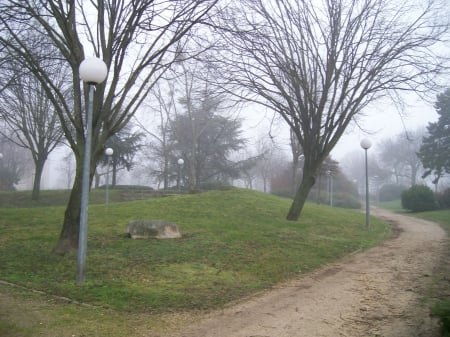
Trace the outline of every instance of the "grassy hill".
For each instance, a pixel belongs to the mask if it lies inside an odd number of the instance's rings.
[[[65,207],[0,208],[0,279],[51,295],[61,296],[112,311],[111,317],[121,314],[165,313],[218,308],[229,302],[268,288],[281,281],[300,275],[349,253],[373,246],[390,236],[390,227],[374,218],[370,230],[364,228],[364,214],[358,212],[307,204],[300,220],[296,222],[284,220],[291,201],[270,195],[244,189],[233,189],[225,191],[214,191],[190,195],[181,195],[105,205],[90,205],[89,212],[87,282],[82,288],[75,283],[76,255],[58,256],[50,253],[59,235]],[[128,221],[137,219],[159,219],[176,222],[184,237],[174,240],[132,240],[126,237],[125,228]],[[88,309],[81,307],[75,317],[75,323]],[[131,336],[128,331],[116,327],[115,331]],[[40,334],[38,328],[29,336]],[[57,306],[50,310],[67,310]],[[0,332],[4,318],[0,316]],[[0,292],[9,291],[2,286]],[[66,325],[75,324],[72,319]]]
[[[8,191],[0,191],[0,208],[30,208],[37,207],[60,206],[64,206],[67,204],[70,194],[70,190],[42,190],[40,193],[40,199],[36,201],[31,200],[31,191],[16,191],[12,192]],[[114,202],[121,202],[139,199],[147,199],[154,196],[162,196],[166,194],[148,188],[128,188],[128,186],[118,186],[117,188],[109,189],[109,201]],[[90,204],[104,204],[106,197],[104,188],[99,188],[97,189],[92,189],[90,195]]]

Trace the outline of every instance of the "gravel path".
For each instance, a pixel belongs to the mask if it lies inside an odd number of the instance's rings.
[[[429,317],[428,309],[422,305],[420,297],[431,280],[431,276],[445,250],[446,234],[437,224],[380,210],[374,214],[395,225],[397,236],[381,245],[364,252],[355,254],[313,273],[282,285],[270,291],[228,308],[194,321],[180,331],[170,334],[174,337],[335,337],[341,336],[360,337],[432,337],[437,336],[437,322]]]

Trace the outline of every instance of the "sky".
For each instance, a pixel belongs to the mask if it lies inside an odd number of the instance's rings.
[[[354,149],[361,149],[360,142],[363,138],[368,138],[372,143],[371,151],[379,151],[380,145],[382,141],[398,135],[417,130],[419,128],[425,128],[430,122],[434,122],[438,119],[438,115],[435,110],[432,103],[428,103],[420,99],[410,99],[407,107],[404,107],[404,112],[400,113],[392,103],[380,104],[377,108],[369,109],[361,122],[365,130],[355,127],[350,127],[332,152],[333,157],[339,160],[344,159],[346,155]]]
[[[429,122],[433,122],[437,120],[438,116],[433,106],[434,102],[427,102],[422,99],[413,97],[406,99],[400,113],[398,108],[391,102],[385,102],[377,101],[373,108],[368,108],[360,118],[358,122],[359,127],[355,124],[349,126],[337,145],[332,152],[332,157],[338,161],[344,160],[347,155],[352,152],[361,150],[360,141],[364,138],[368,138],[372,143],[371,151],[378,151],[381,143],[385,140],[398,135],[417,130],[419,128],[425,128]],[[272,114],[261,112],[260,108],[256,107],[242,113],[241,116],[245,119],[244,128],[248,136],[254,140],[262,133],[268,134],[270,128],[269,126],[272,120]],[[276,126],[272,127],[271,135],[275,136],[275,141],[280,144],[284,144],[287,154],[289,154],[288,146],[289,142],[288,138],[289,136],[287,125],[283,122],[278,122]],[[247,111],[253,111],[253,113]]]

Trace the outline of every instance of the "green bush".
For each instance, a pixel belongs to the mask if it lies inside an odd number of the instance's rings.
[[[437,195],[437,199],[439,206],[440,209],[450,209],[450,188],[447,188],[447,189]]]
[[[292,190],[293,189],[272,189],[270,193],[276,196],[292,199],[294,196]]]
[[[346,193],[338,193],[335,197],[333,201],[334,206],[342,208],[355,209],[360,209],[362,205],[356,197],[350,194]]]
[[[381,187],[379,191],[379,200],[380,202],[384,202],[398,200],[402,197],[401,196],[402,192],[407,189],[406,187],[402,185],[392,184],[386,184]]]
[[[418,212],[435,210],[437,207],[437,205],[433,191],[427,186],[423,185],[415,185],[409,189],[402,192],[401,199],[403,208],[414,212]]]
[[[446,300],[448,301],[441,301],[436,304],[433,308],[432,310],[432,314],[440,318],[442,324],[441,331],[443,337],[450,337],[450,301]]]

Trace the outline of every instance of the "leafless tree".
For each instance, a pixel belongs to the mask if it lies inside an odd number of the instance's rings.
[[[103,59],[109,70],[107,81],[96,86],[93,102],[92,154],[90,171],[92,179],[97,161],[102,152],[106,140],[124,127],[132,117],[153,85],[174,60],[179,60],[189,33],[193,27],[203,21],[218,0],[185,1],[181,0],[145,0],[137,1],[115,0],[72,1],[50,0],[7,0],[0,3],[0,45],[7,48],[28,69],[39,79],[60,118],[62,130],[76,158],[76,176],[67,207],[59,240],[54,251],[61,254],[77,249],[79,228],[81,185],[85,138],[85,125],[83,113],[87,98],[87,86],[82,86],[79,73],[79,65],[86,56],[94,55]],[[68,102],[39,61],[44,57],[51,59],[63,59],[70,68],[73,85],[72,102]],[[51,44],[57,47],[58,53],[52,52],[37,58],[32,51],[38,46],[45,48],[40,41],[30,42],[24,38],[29,29],[49,38]]]
[[[149,143],[146,147],[148,150],[145,155],[157,163],[157,167],[149,170],[153,172],[157,176],[158,180],[162,180],[164,189],[168,189],[169,185],[169,170],[171,157],[173,150],[173,142],[169,138],[170,123],[176,115],[177,105],[175,101],[175,79],[169,78],[165,81],[161,81],[155,85],[148,98],[148,103],[145,107],[145,114],[154,113],[157,120],[157,124],[156,128],[149,128],[141,118],[136,118],[137,123],[142,130],[150,139]]]
[[[17,143],[10,140],[13,139],[13,135],[8,135],[8,138],[0,134],[0,191],[5,190],[15,190],[17,184],[26,176],[31,172],[31,165],[29,165],[29,155],[26,150],[16,144]]]
[[[74,153],[70,152],[66,154],[65,154],[59,168],[62,172],[63,174],[63,178],[64,182],[67,187],[67,190],[71,188],[75,173],[75,166],[73,154]]]
[[[59,119],[50,100],[47,96],[38,80],[31,73],[20,71],[18,64],[9,68],[15,68],[13,78],[0,95],[0,119],[4,122],[6,127],[0,130],[0,134],[6,137],[13,136],[9,139],[14,142],[19,146],[29,150],[35,166],[32,193],[32,200],[38,200],[40,191],[41,182],[41,178],[46,161],[49,155],[57,146],[61,144],[63,133],[60,127]],[[53,74],[58,77],[53,80],[63,93],[66,82],[64,76],[67,72],[63,64],[58,64],[52,61]]]
[[[223,46],[216,45],[221,55],[215,60],[220,64],[225,83],[232,86],[230,90],[239,95],[244,87],[247,92],[246,98],[264,105],[280,114],[293,131],[304,154],[303,176],[286,219],[295,220],[299,217],[309,192],[315,183],[320,166],[341,137],[348,125],[362,113],[363,109],[381,97],[403,91],[419,92],[435,82],[435,77],[443,70],[442,61],[432,48],[441,41],[448,30],[448,19],[445,15],[445,7],[440,8],[435,0],[414,1],[378,0],[324,0],[320,1],[300,0],[242,0],[229,7],[215,27]]]
[[[402,133],[395,136],[382,142],[379,157],[379,161],[382,167],[392,172],[396,184],[400,184],[402,179],[408,179],[409,186],[412,186],[416,184],[419,171],[422,166],[420,159],[417,154],[419,152],[423,137],[426,133],[426,129],[418,129],[414,131]]]

